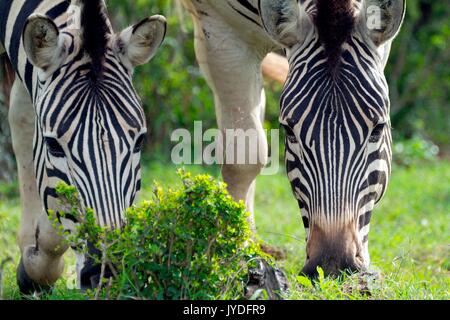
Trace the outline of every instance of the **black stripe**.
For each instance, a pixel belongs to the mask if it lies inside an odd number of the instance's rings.
[[[64,1],[52,8],[46,12],[46,16],[54,20],[66,12],[67,12],[69,5],[69,1]],[[61,28],[61,26],[58,27]]]
[[[371,219],[372,213],[372,211],[369,211],[364,214],[360,215],[359,220],[359,224],[358,222],[359,227],[359,231],[360,230],[364,227],[369,224]]]
[[[9,55],[12,65],[16,71],[18,69],[18,55],[22,37],[23,30],[26,22],[29,16],[34,12],[41,2],[37,0],[28,0],[22,7],[18,16],[17,17],[13,27],[11,41],[9,49]]]
[[[259,13],[258,9],[254,7],[250,4],[248,0],[238,0],[239,3],[250,11],[256,15],[259,15]]]
[[[240,11],[231,4],[230,5],[232,8],[233,9],[242,16],[248,20],[252,22],[257,25],[257,26],[262,27],[257,21]]]
[[[12,4],[13,0],[4,0],[0,1],[0,43],[4,44],[5,42],[6,30],[9,13],[11,9]]]
[[[32,93],[33,73],[34,68],[32,64],[27,61],[26,64],[24,77],[24,81],[27,89],[30,94]],[[34,99],[35,97],[33,96],[32,98]]]
[[[307,217],[303,216],[302,219],[303,222],[304,228],[308,229],[309,227],[309,219]]]

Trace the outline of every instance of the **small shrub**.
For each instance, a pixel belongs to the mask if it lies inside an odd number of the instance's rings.
[[[111,283],[104,287],[101,294],[109,298],[121,299],[132,298],[165,299],[238,299],[243,297],[247,272],[257,257],[264,256],[256,243],[251,240],[244,203],[236,203],[227,192],[225,184],[216,181],[208,175],[201,175],[193,177],[188,173],[178,171],[183,184],[178,188],[166,190],[156,184],[153,198],[129,209],[126,213],[126,225],[121,229],[111,230],[97,226],[94,213],[87,210],[76,235],[69,236],[70,242],[90,242],[103,253],[101,257],[97,257],[99,263],[111,267],[115,276]],[[60,185],[57,192],[73,205],[76,198],[71,187]],[[78,210],[70,210],[70,214],[74,215]]]

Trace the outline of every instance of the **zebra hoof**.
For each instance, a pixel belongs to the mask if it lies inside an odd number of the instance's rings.
[[[289,287],[287,279],[283,272],[279,269],[272,266],[266,261],[260,258],[257,262],[257,267],[249,270],[249,280],[245,289],[244,295],[246,299],[258,299],[260,296],[262,291],[265,291],[270,300],[281,300],[288,292]]]
[[[101,264],[94,264],[92,260],[89,260],[81,271],[80,280],[80,288],[84,293],[88,290],[92,290],[102,285],[101,283],[104,279],[108,279],[114,277],[108,266],[106,266],[104,272],[102,280],[101,277]]]
[[[24,295],[31,295],[35,293],[41,294],[42,293],[50,293],[53,287],[49,286],[43,286],[38,284],[31,279],[26,272],[25,269],[22,258],[21,257],[18,267],[17,266],[16,277],[17,283],[21,294]]]

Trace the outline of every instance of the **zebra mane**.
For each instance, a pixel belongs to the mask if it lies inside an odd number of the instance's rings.
[[[353,0],[316,0],[316,5],[317,13],[315,17],[315,23],[318,30],[320,40],[324,46],[328,59],[330,70],[334,72],[339,65],[343,44],[350,36],[355,25]]]
[[[104,59],[105,59],[108,37],[112,32],[107,15],[106,8],[103,0],[80,0],[82,8],[81,15],[82,36],[85,53],[86,52],[92,60],[93,80],[97,80],[102,75]]]

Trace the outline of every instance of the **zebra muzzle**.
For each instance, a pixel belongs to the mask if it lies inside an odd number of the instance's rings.
[[[321,267],[325,275],[330,276],[339,276],[342,272],[353,273],[365,270],[365,262],[362,253],[362,245],[358,238],[356,231],[352,227],[348,226],[338,230],[326,230],[315,225],[310,231],[310,236],[307,245],[307,259],[302,271],[302,273],[312,278],[318,277],[317,267]]]

